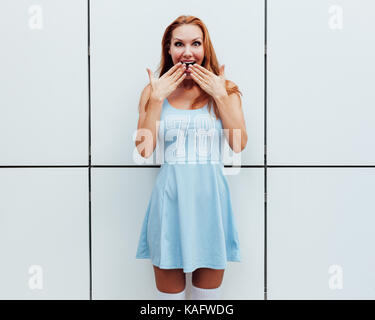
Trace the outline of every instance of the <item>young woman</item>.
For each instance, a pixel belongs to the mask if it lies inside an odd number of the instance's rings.
[[[247,136],[240,95],[241,93],[233,82],[225,79],[223,66],[219,67],[217,59],[206,27],[200,19],[192,16],[180,16],[166,28],[162,41],[162,57],[159,69],[159,78],[155,77],[151,70],[147,69],[150,83],[146,86],[141,95],[139,109],[138,134],[136,144],[139,153],[146,158],[152,155],[158,142],[161,148],[163,159],[144,219],[137,250],[136,258],[150,258],[153,265],[157,292],[160,299],[185,299],[186,272],[192,272],[192,299],[220,299],[220,287],[227,261],[241,261],[238,235],[231,204],[230,193],[227,181],[222,171],[223,167],[218,146],[218,137],[223,138],[223,131],[230,147],[237,153],[243,150],[247,142]],[[238,134],[233,135],[233,128]]]

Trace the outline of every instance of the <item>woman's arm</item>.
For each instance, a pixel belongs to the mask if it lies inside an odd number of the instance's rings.
[[[163,100],[160,99],[151,95],[151,87],[149,83],[142,92],[139,105],[140,108],[139,113],[139,118],[137,128],[137,134],[135,144],[139,153],[142,157],[147,158],[151,156],[156,146],[157,138],[158,127],[157,123],[160,119],[162,108]],[[148,104],[147,111],[146,113],[145,107],[148,100]]]
[[[246,146],[248,137],[247,136],[246,127],[242,108],[241,103],[241,99],[239,95],[233,92],[232,94],[219,97],[215,97],[214,99],[218,107],[223,126],[223,129],[229,129],[224,131],[228,142],[230,146],[235,153],[241,152]],[[233,129],[239,129],[238,134],[233,135]],[[229,138],[228,136],[226,131],[229,131]],[[235,83],[230,82],[231,84]]]

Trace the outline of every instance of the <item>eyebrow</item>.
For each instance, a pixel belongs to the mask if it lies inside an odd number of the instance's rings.
[[[193,41],[198,39],[202,39],[199,37],[192,40]],[[173,38],[177,40],[184,41],[178,38]]]

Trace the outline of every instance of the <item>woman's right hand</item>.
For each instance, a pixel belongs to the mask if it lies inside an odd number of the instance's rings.
[[[151,97],[162,101],[170,95],[184,79],[186,76],[185,72],[186,68],[185,64],[182,64],[179,62],[171,68],[159,78],[156,78],[151,70],[147,68],[146,69],[148,73],[151,87]]]

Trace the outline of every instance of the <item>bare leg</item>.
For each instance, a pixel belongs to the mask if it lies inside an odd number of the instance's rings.
[[[153,268],[154,268],[155,280],[157,289],[162,292],[169,293],[178,293],[184,290],[186,285],[186,279],[185,274],[182,269],[161,269],[154,265]]]
[[[216,288],[220,286],[222,282],[225,269],[219,269],[203,268],[199,268],[192,272],[192,282],[194,286],[201,288],[207,289],[211,289]]]

